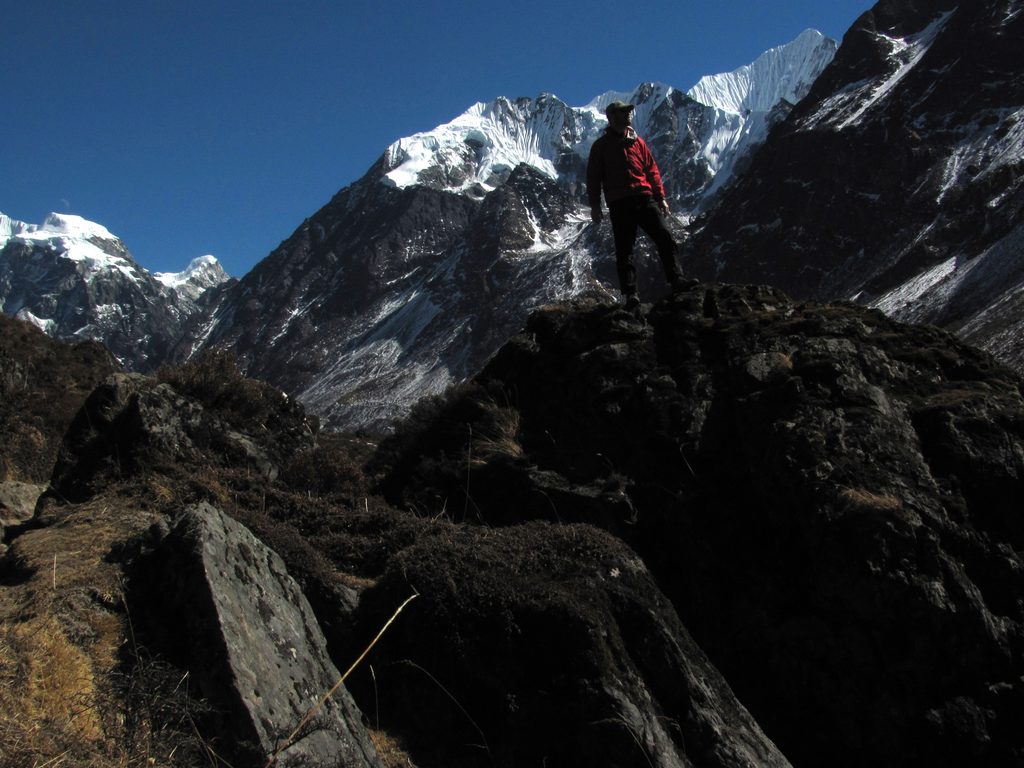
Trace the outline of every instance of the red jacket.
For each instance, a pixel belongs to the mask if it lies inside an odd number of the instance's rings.
[[[659,201],[665,199],[665,192],[657,165],[647,144],[629,127],[624,135],[608,130],[595,141],[590,152],[587,170],[587,194],[591,208],[599,208],[602,185],[607,204],[634,195],[648,195]]]

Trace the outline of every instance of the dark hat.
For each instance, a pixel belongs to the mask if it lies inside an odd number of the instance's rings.
[[[604,111],[607,116],[610,112],[617,111],[632,111],[635,107],[634,105],[616,100],[607,105]]]

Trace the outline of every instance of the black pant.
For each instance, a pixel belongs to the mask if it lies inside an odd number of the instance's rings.
[[[671,233],[666,226],[660,209],[651,196],[635,196],[609,203],[609,212],[614,240],[619,281],[622,292],[627,295],[636,294],[637,290],[636,272],[632,257],[638,228],[647,233],[655,243],[668,283],[674,283],[681,279],[681,273],[676,257],[676,245]]]

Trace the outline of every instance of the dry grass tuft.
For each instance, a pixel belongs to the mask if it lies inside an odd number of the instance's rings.
[[[0,632],[0,764],[8,767],[46,764],[47,760],[62,761],[54,764],[76,764],[84,756],[103,753],[105,738],[103,725],[94,703],[97,699],[96,682],[89,659],[83,651],[71,643],[54,617],[46,615],[13,625],[4,626]],[[66,762],[72,755],[78,759]]]
[[[840,492],[839,496],[848,508],[863,511],[896,511],[902,509],[902,501],[894,496],[879,494],[860,488],[847,488]]]
[[[198,753],[189,722],[180,723],[183,697],[172,695],[181,674],[162,681],[149,664],[127,663],[124,651],[132,647],[132,634],[122,595],[120,567],[108,557],[114,545],[140,534],[155,518],[110,496],[87,504],[49,509],[50,526],[25,532],[12,543],[7,560],[7,581],[0,589],[0,765],[4,768],[42,768],[46,766],[74,766],[84,768],[134,768],[138,766],[201,765],[192,758]],[[135,698],[125,695],[130,689],[139,692]]]
[[[471,465],[480,466],[494,459],[500,457],[521,458],[525,453],[519,440],[520,428],[520,414],[516,409],[502,406],[492,402],[480,403],[485,412],[485,417],[477,427],[471,443]]]
[[[402,746],[399,740],[383,730],[367,729],[383,768],[416,768],[415,764]]]

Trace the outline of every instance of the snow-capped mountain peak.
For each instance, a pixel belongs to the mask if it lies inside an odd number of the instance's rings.
[[[395,142],[386,150],[384,183],[400,188],[422,184],[478,194],[495,189],[517,165],[526,163],[553,179],[557,176],[556,161],[566,145],[572,146],[580,140],[586,128],[593,125],[592,115],[575,121],[573,111],[551,94],[542,94],[534,99],[522,98],[512,100],[502,97],[488,103],[479,102],[449,123]]]
[[[15,220],[0,212],[0,247],[13,237],[22,237],[40,241],[58,237],[68,237],[86,240],[98,239],[103,240],[115,240],[119,239],[102,226],[76,215],[50,212],[40,226]]]
[[[0,249],[10,243],[20,243],[24,248],[42,247],[68,261],[77,264],[77,269],[86,280],[110,270],[120,271],[127,279],[137,282],[141,279],[141,269],[131,258],[120,239],[101,225],[72,214],[50,213],[40,225],[21,222],[0,214]]]
[[[768,50],[751,63],[731,72],[702,77],[687,93],[695,101],[735,114],[770,111],[781,99],[793,104],[805,95],[816,77],[832,59],[837,48],[835,43],[814,29],[807,29],[791,42]]]
[[[195,300],[205,291],[230,279],[216,258],[211,255],[205,255],[193,259],[183,272],[161,272],[152,274],[155,279],[168,288]]]
[[[56,234],[85,239],[119,240],[118,238],[101,225],[76,215],[51,212],[39,227],[38,232],[42,234]]]
[[[634,126],[658,154],[657,142],[668,156],[680,138],[690,132],[700,146],[693,159],[702,168],[679,171],[684,177],[705,179],[704,188],[677,194],[675,200],[684,208],[694,208],[705,192],[711,194],[725,182],[737,158],[762,141],[774,118],[771,111],[784,102],[791,105],[800,99],[834,55],[838,45],[815,30],[807,30],[790,43],[771,49],[749,65],[728,73],[702,78],[687,94],[662,83],[643,83],[630,92],[607,91],[581,107],[570,107],[551,94],[513,100],[505,98],[476,104],[450,122],[392,143],[383,155],[381,182],[400,189],[420,185],[479,199],[502,184],[517,165],[526,164],[548,178],[568,185],[581,182],[589,149],[606,126],[603,108],[614,99],[635,104]]]
[[[197,259],[181,274],[181,287],[171,290],[135,261],[120,239],[103,226],[72,214],[50,213],[42,224],[29,224],[0,214],[0,310],[31,323],[57,337],[69,340],[95,339],[104,342],[121,362],[132,368],[144,369],[163,360],[182,327],[198,309],[196,301],[205,290],[229,279],[212,256]]]

